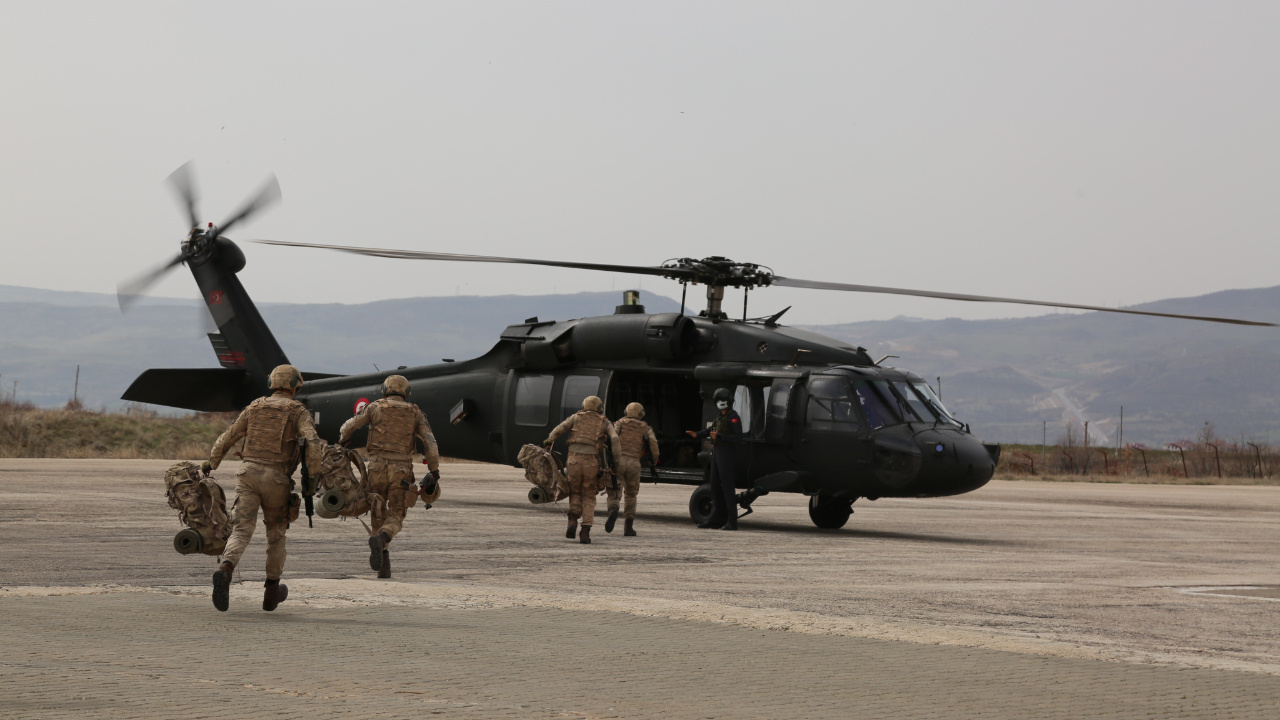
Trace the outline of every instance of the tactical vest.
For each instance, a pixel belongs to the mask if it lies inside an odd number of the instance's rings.
[[[616,425],[616,429],[620,442],[622,455],[626,457],[637,458],[641,457],[644,451],[645,439],[649,431],[649,427],[647,423],[639,419],[627,417],[620,420]]]
[[[379,401],[379,413],[376,421],[371,426],[367,448],[370,453],[379,452],[389,452],[407,454],[412,453],[417,416],[417,406],[386,403]]]
[[[249,407],[248,427],[241,456],[243,459],[266,464],[281,464],[290,462],[293,457],[292,443],[296,438],[285,438],[291,416],[300,403],[290,400],[267,398],[261,398],[252,402]]]
[[[580,444],[596,446],[603,432],[604,426],[608,421],[603,414],[597,412],[582,410],[575,415],[575,422],[568,440],[569,445]]]

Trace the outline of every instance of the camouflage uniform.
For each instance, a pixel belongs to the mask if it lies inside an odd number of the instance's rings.
[[[414,484],[413,462],[414,440],[419,438],[426,449],[425,460],[430,471],[439,471],[438,447],[431,428],[423,412],[416,405],[395,394],[369,404],[341,426],[339,443],[346,443],[355,431],[371,424],[367,449],[370,459],[368,466],[370,492],[383,498],[383,502],[374,501],[371,507],[372,530],[386,534],[388,542],[400,532],[407,508],[415,504],[418,492]]]
[[[582,519],[584,543],[590,543],[588,531],[593,524],[596,495],[600,488],[598,452],[605,439],[609,441],[613,459],[616,463],[621,454],[618,436],[613,426],[599,409],[602,403],[599,398],[592,396],[584,400],[584,409],[571,416],[552,430],[545,443],[549,445],[566,432],[570,433],[568,440],[569,457],[566,466],[570,486],[569,525],[571,533],[575,528],[578,518]],[[574,537],[569,532],[566,537]]]
[[[215,470],[232,446],[243,437],[245,442],[240,454],[244,461],[236,476],[236,495],[231,511],[233,527],[222,556],[224,561],[237,565],[254,532],[259,508],[263,510],[263,520],[267,534],[266,576],[268,580],[278,580],[282,573],[286,556],[286,532],[289,522],[291,496],[293,489],[292,475],[300,460],[297,439],[304,436],[318,451],[321,445],[309,412],[285,390],[278,390],[270,396],[254,400],[215,442],[210,455],[209,464]]]
[[[635,518],[638,492],[640,480],[641,460],[646,442],[655,465],[659,457],[659,450],[656,437],[649,425],[638,417],[630,416],[619,420],[613,425],[619,438],[622,458],[617,462],[617,471],[621,493],[625,496],[624,518],[631,521]],[[611,486],[606,488],[610,513],[618,510],[620,490]]]

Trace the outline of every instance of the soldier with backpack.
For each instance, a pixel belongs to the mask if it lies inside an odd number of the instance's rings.
[[[298,439],[306,438],[308,455],[318,458],[325,444],[319,439],[308,410],[293,398],[303,382],[300,372],[292,365],[279,365],[269,375],[270,396],[257,399],[247,406],[229,428],[218,438],[202,468],[206,474],[217,468],[231,447],[243,437],[244,445],[239,454],[244,461],[236,476],[236,495],[231,511],[232,529],[222,556],[223,561],[213,575],[213,604],[221,612],[229,608],[229,588],[233,572],[253,534],[260,508],[268,540],[263,610],[272,611],[287,598],[288,590],[280,581],[286,556],[286,532],[290,521],[297,518],[301,499],[293,493],[292,474],[302,459]]]
[[[612,423],[604,416],[601,398],[589,395],[583,402],[583,409],[568,418],[551,431],[544,443],[548,447],[564,433],[569,432],[567,471],[570,487],[570,502],[566,538],[573,539],[577,533],[578,519],[582,520],[580,543],[591,544],[590,529],[593,523],[596,495],[600,488],[600,463],[597,452],[604,442],[608,439],[615,465],[620,456],[619,439]]]
[[[344,445],[359,428],[370,425],[367,449],[369,456],[368,475],[373,535],[369,537],[370,565],[379,578],[389,578],[391,569],[388,545],[401,530],[407,508],[415,505],[420,489],[415,487],[412,460],[415,440],[420,440],[425,450],[424,459],[429,471],[420,488],[428,504],[438,496],[439,458],[437,443],[426,417],[418,406],[407,401],[411,389],[407,378],[392,374],[383,381],[382,390],[384,397],[367,405],[341,425],[339,443]]]
[[[656,437],[650,426],[643,420],[644,408],[640,403],[632,402],[626,408],[626,416],[618,420],[614,425],[621,449],[621,458],[618,462],[618,477],[625,500],[624,514],[625,522],[624,536],[636,536],[634,524],[640,480],[641,460],[647,443],[652,462],[656,465],[659,458],[659,449]],[[609,515],[605,526],[606,532],[612,532],[619,509],[619,487],[606,487]]]

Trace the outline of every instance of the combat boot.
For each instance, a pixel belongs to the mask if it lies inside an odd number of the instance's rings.
[[[633,537],[637,535],[636,531],[634,529],[634,518],[626,518],[624,525],[624,536],[629,536]]]
[[[612,533],[618,517],[619,509],[615,507],[609,509],[609,513],[605,525],[605,529],[606,533]]]
[[[384,549],[381,554],[381,566],[377,573],[377,578],[391,578],[391,573],[389,551]]]
[[[263,610],[268,611],[273,611],[282,602],[287,598],[288,592],[287,586],[281,583],[279,579],[266,579],[264,589]]]
[[[734,531],[738,530],[736,517],[729,520],[720,528],[721,530]]]
[[[228,610],[229,604],[229,587],[234,569],[234,564],[228,561],[224,561],[215,572],[212,577],[213,589],[212,600],[216,609],[224,612]]]
[[[370,548],[370,553],[369,560],[371,569],[376,571],[381,569],[382,562],[386,546],[391,540],[390,536],[385,532],[381,531],[369,537],[368,543]]]
[[[565,537],[568,539],[572,539],[576,538],[578,515],[570,513],[568,516],[568,525]]]
[[[590,544],[591,540],[589,535],[591,526],[586,526],[584,525],[581,530],[580,537],[580,544]]]

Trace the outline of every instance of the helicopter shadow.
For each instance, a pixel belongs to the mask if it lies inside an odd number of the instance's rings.
[[[739,520],[739,532],[762,532],[837,537],[894,540],[972,546],[988,546],[1021,547],[1027,543],[996,538],[952,535],[936,533],[919,533],[848,528],[834,530],[774,521],[758,521],[744,518]],[[688,526],[693,522],[686,517],[666,515],[642,515],[638,517],[645,522],[673,526]]]

